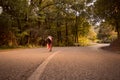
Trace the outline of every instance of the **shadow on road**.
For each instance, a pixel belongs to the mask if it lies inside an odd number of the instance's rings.
[[[110,46],[105,46],[101,47],[101,49],[107,51],[116,53],[120,54],[120,49],[118,47],[114,47],[109,45]]]

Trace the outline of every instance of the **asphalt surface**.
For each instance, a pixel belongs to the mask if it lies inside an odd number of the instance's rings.
[[[1,51],[0,54],[0,80],[26,80],[34,71],[50,54],[45,48],[41,48],[37,49],[21,49],[13,50]]]
[[[28,80],[28,78],[32,76],[34,72],[38,71],[38,74],[37,74],[39,78],[33,80],[120,80],[120,54],[112,52],[105,51],[100,49],[101,46],[106,46],[103,44],[99,45],[98,45],[87,47],[55,47],[52,52],[49,52],[45,49],[47,48],[29,49],[22,50],[4,51],[0,52],[0,80]],[[39,75],[39,73],[42,69],[42,71]],[[41,66],[42,64],[42,68]]]

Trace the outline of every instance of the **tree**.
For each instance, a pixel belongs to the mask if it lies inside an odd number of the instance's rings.
[[[89,25],[87,12],[86,11],[86,4],[85,6],[86,0],[11,0],[13,1],[7,0],[0,0],[0,7],[2,7],[3,11],[4,12],[0,15],[1,17],[1,22],[2,24],[0,25],[1,29],[4,23],[5,27],[4,32],[6,32],[6,36],[8,31],[10,31],[10,33],[12,33],[11,37],[14,36],[14,40],[10,40],[13,41],[17,41],[15,42],[19,45],[23,45],[25,46],[30,44],[31,45],[39,45],[40,41],[43,41],[48,35],[52,35],[54,38],[54,40],[55,44],[60,45],[70,45],[74,43],[74,42],[78,42],[78,37],[82,35],[82,36],[86,36],[88,34],[90,25]],[[6,40],[10,41],[7,38],[4,42],[5,44],[6,42]],[[5,24],[6,22],[10,24]],[[86,2],[89,3],[89,2],[90,1]],[[5,19],[2,19],[3,18]],[[8,45],[8,42],[7,43]]]
[[[119,46],[120,42],[120,0],[96,0],[94,10],[95,14],[100,18],[98,19],[104,19],[105,22],[110,22],[108,23],[114,27],[116,32],[117,32],[117,38],[119,39],[117,39],[111,43],[110,47],[114,48],[118,47],[116,48],[120,49],[120,44]]]
[[[96,10],[94,10],[97,16],[99,16],[100,19],[106,19],[104,20],[110,22],[108,23],[114,26],[118,34],[118,38],[120,38],[120,22],[119,24],[120,20],[120,0],[97,0],[95,3],[95,8],[94,9]]]
[[[99,28],[98,37],[98,39],[102,40],[100,41],[102,42],[109,43],[115,40],[117,37],[115,30],[113,26],[106,22],[107,23],[102,23]]]
[[[11,16],[9,14],[3,13],[0,15],[0,35],[1,33],[0,38],[0,46],[8,46],[6,45],[11,46],[13,46],[11,45],[17,46],[16,38],[14,34],[14,31],[18,30],[16,28],[12,28],[12,25],[13,21],[11,20]],[[8,34],[9,34],[9,35],[8,36]]]

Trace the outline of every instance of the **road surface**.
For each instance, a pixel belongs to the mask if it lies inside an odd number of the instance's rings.
[[[120,54],[112,52],[105,51],[100,49],[101,46],[106,46],[103,44],[98,44],[100,45],[96,45],[87,47],[55,47],[52,52],[48,52],[46,48],[28,49],[12,50],[4,51],[0,51],[0,80],[120,80]]]

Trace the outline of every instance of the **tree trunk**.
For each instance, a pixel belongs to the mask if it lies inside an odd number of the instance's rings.
[[[57,21],[57,45],[59,46],[61,39],[61,32],[59,23]]]
[[[118,39],[120,39],[120,28],[119,23],[120,22],[116,21],[116,28]]]
[[[22,29],[21,24],[19,18],[17,18],[17,25],[19,30],[19,34],[21,34],[22,33]],[[22,45],[22,37],[20,35],[19,45]]]
[[[76,19],[75,28],[75,41],[77,44],[78,40],[78,17],[76,15]]]
[[[68,45],[68,25],[66,20],[66,38],[65,41],[67,47]]]

